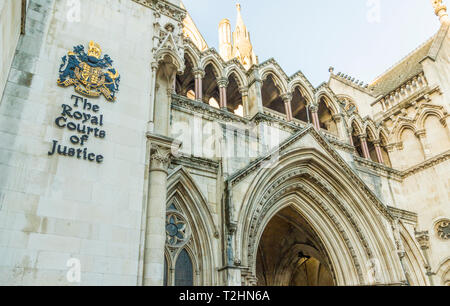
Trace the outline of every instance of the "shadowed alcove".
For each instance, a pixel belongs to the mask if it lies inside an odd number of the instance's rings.
[[[259,286],[330,286],[334,285],[334,281],[330,268],[330,263],[327,255],[319,239],[311,227],[304,218],[291,207],[287,207],[274,216],[267,226],[263,234],[258,248],[257,263],[257,277]]]

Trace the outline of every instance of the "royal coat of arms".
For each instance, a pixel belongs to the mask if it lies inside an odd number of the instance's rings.
[[[115,101],[115,95],[119,88],[120,76],[116,69],[111,66],[113,62],[109,56],[105,54],[103,58],[101,58],[102,51],[99,45],[91,41],[89,44],[89,49],[87,54],[85,53],[84,46],[81,45],[74,47],[73,52],[68,52],[68,54],[62,58],[63,62],[59,70],[60,75],[57,84],[63,87],[68,87],[74,85],[75,91],[89,97],[98,97],[102,94],[110,103]]]

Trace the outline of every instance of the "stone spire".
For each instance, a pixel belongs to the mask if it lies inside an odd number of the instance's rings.
[[[233,34],[233,57],[238,58],[245,68],[248,69],[253,65],[258,63],[255,55],[253,49],[250,39],[250,35],[246,27],[241,14],[241,5],[237,3],[237,21],[235,30]]]
[[[435,11],[435,14],[440,18],[440,22],[443,24],[450,24],[450,19],[447,12],[447,8],[446,5],[444,5],[442,0],[431,0],[431,2]]]

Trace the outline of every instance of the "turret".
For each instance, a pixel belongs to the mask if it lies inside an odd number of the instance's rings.
[[[219,50],[220,54],[225,61],[232,59],[232,52],[231,31],[231,27],[230,22],[228,19],[224,19],[220,22],[219,27]]]
[[[442,0],[431,0],[431,2],[435,11],[435,13],[439,18],[441,23],[444,24],[450,24],[450,19],[447,12],[447,8],[446,5],[443,4]]]

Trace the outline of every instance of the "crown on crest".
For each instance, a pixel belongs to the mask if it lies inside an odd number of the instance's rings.
[[[99,44],[95,43],[92,41],[90,41],[89,46],[88,55],[96,58],[99,59],[102,53],[102,49],[101,49]]]

